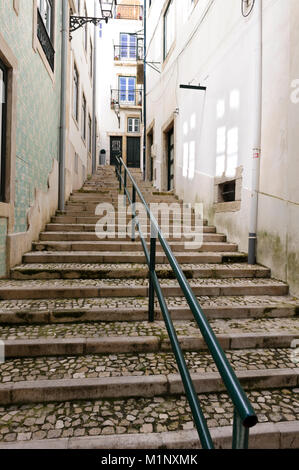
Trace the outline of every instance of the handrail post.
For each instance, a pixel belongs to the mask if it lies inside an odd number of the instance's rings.
[[[120,160],[119,175],[119,189],[121,192],[122,188],[122,163]]]
[[[236,408],[234,410],[233,432],[232,449],[236,450],[243,449],[248,449],[249,435],[249,429],[244,426],[238,412]]]
[[[135,242],[136,234],[135,235],[136,225],[135,221],[136,211],[136,189],[134,185],[133,184],[132,195],[132,236],[131,238],[132,242]]]
[[[155,307],[154,303],[155,297],[155,291],[153,279],[153,276],[155,272],[156,262],[156,248],[157,232],[151,223],[150,244],[150,259],[149,282],[149,322],[152,323],[155,321]]]
[[[126,196],[127,184],[127,171],[125,167],[124,170],[124,205],[126,208],[126,200],[127,194]]]

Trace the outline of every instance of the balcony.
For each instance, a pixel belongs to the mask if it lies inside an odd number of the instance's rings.
[[[54,73],[54,63],[55,51],[53,47],[52,42],[48,34],[48,33],[38,9],[37,10],[37,35],[42,48],[44,52],[51,69]]]
[[[133,20],[142,21],[143,19],[143,6],[139,5],[134,5],[120,4],[115,8],[114,19],[118,19]]]
[[[111,107],[112,109],[117,105],[124,108],[135,106],[142,107],[143,89],[121,89],[123,90],[115,89],[111,89]]]
[[[122,46],[116,45],[118,46],[114,46],[114,61],[125,62],[132,62],[143,61],[143,46],[126,46],[120,45]]]

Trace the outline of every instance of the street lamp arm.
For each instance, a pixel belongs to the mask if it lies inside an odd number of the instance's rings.
[[[108,18],[106,17],[96,18],[98,17],[90,17],[74,16],[70,16],[70,33],[72,33],[88,23],[92,23],[96,26],[102,21],[108,22]]]

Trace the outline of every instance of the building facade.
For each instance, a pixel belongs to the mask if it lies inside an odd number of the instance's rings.
[[[1,125],[2,130],[1,155],[0,252],[0,276],[6,276],[8,268],[20,262],[23,253],[30,249],[32,240],[38,237],[40,231],[57,207],[58,181],[58,152],[60,105],[61,29],[61,12],[57,1],[34,0],[26,2],[3,0],[0,5],[0,60],[2,79],[2,102]]]
[[[71,41],[69,42],[68,67],[68,95],[67,116],[68,142],[66,162],[66,200],[73,190],[77,190],[81,188],[87,176],[91,174],[92,170],[93,128],[93,85],[94,63],[94,26],[90,23],[88,23],[71,34]],[[94,1],[88,0],[74,1],[74,8],[71,10],[72,14],[85,17],[92,17],[96,16],[94,9]]]
[[[299,124],[298,91],[299,64],[298,43],[299,5],[297,1],[271,0],[259,0],[247,2],[232,0],[190,0],[182,2],[178,0],[148,1],[147,27],[147,61],[160,62],[160,74],[148,68],[147,103],[147,174],[159,189],[175,191],[179,197],[190,203],[203,202],[206,217],[247,253],[253,200],[258,193],[257,234],[257,262],[271,267],[274,276],[288,282],[293,293],[298,294],[299,247],[299,189],[297,178],[299,167],[296,130]],[[262,50],[261,125],[261,153],[256,144],[259,87],[257,74],[259,49],[260,7],[262,22],[261,46]]]
[[[59,181],[61,94],[62,2],[57,0],[2,0],[0,6],[0,122],[1,128],[0,137],[1,160],[0,185],[0,277],[4,277],[9,273],[9,269],[22,261],[23,254],[31,249],[32,241],[38,239],[39,235],[58,207]],[[68,45],[67,58],[65,185],[64,189],[65,201],[73,190],[80,188],[91,170],[92,140],[94,51],[94,25],[88,25],[74,33]],[[69,14],[94,16],[94,1],[85,1],[64,0]]]
[[[116,155],[122,155],[129,166],[140,168],[142,161],[142,135],[143,75],[138,72],[138,63],[142,64],[143,58],[143,8],[140,1],[125,0],[118,3],[113,20],[109,21],[108,25],[103,24],[100,36],[98,58],[98,75],[100,83],[98,89],[99,128],[101,129],[100,144],[102,163],[114,164]]]

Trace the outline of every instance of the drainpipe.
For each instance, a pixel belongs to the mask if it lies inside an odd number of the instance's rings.
[[[65,170],[66,148],[66,108],[67,86],[67,76],[68,42],[68,0],[62,0],[62,34],[61,38],[62,43],[61,58],[61,85],[60,108],[60,118],[59,153],[59,184],[58,207],[61,212],[65,209]]]
[[[146,63],[147,43],[146,45],[147,37],[147,20],[146,16],[147,14],[147,10],[146,6],[147,4],[147,0],[144,0],[144,87],[143,94],[144,92],[143,101],[144,128],[143,145],[143,174],[144,182],[147,178],[146,171],[147,170],[146,165],[146,137],[147,115],[147,109],[146,96],[147,86],[146,67]]]
[[[96,25],[94,27],[94,49],[93,54],[94,52],[93,63],[93,118],[92,116],[93,124],[93,133],[92,166],[92,174],[96,173],[97,163],[97,130],[96,121],[97,99],[97,39],[98,29]],[[97,0],[94,0],[94,17],[97,17]]]
[[[262,16],[263,0],[256,0],[256,21],[257,21],[255,37],[256,42],[254,54],[255,56],[254,61],[255,77],[254,85],[255,89],[254,104],[254,112],[253,147],[252,173],[251,182],[250,217],[249,226],[248,262],[252,265],[256,264],[257,236],[258,210],[258,198],[260,178],[261,141],[262,113]]]

